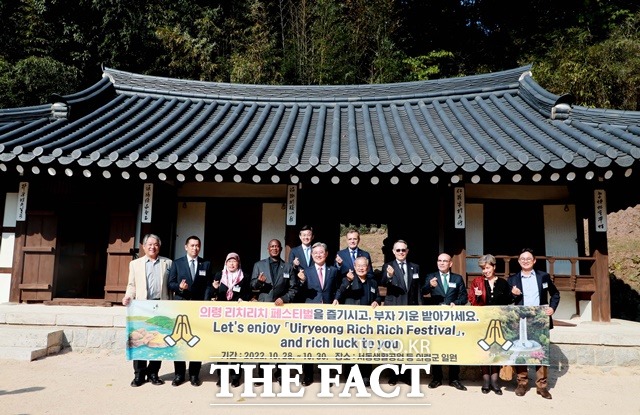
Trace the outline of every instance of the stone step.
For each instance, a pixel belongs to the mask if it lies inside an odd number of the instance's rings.
[[[4,359],[24,360],[31,361],[39,358],[58,353],[63,347],[64,331],[58,328],[31,326],[26,325],[16,326],[5,325],[0,327],[0,356]]]
[[[37,349],[26,347],[0,347],[0,355],[2,359],[16,360],[27,361],[31,361],[48,356],[49,355],[57,354],[62,348],[60,347],[48,349]]]

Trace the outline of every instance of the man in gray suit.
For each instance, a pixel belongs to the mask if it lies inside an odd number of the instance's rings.
[[[263,302],[272,302],[277,306],[293,302],[296,297],[299,285],[298,280],[294,272],[294,268],[293,264],[283,261],[281,257],[282,245],[278,239],[271,239],[268,245],[269,257],[263,259],[255,263],[253,269],[251,279],[251,287],[253,291],[258,293],[258,301]],[[275,375],[276,380],[280,383],[281,379],[280,370],[276,368]],[[264,376],[261,369],[261,373],[260,378]]]

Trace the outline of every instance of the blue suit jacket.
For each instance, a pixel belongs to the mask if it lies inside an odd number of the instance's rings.
[[[335,298],[335,296],[338,286],[340,280],[337,268],[326,264],[326,273],[324,276],[324,285],[321,287],[316,267],[315,265],[304,269],[305,279],[301,284],[300,295],[301,301],[308,303],[320,303],[331,304]]]
[[[309,263],[307,263],[304,250],[301,244],[291,249],[288,260],[288,263],[293,264],[294,259],[297,257],[300,262],[300,268],[305,269],[309,267],[313,262],[310,252]]]
[[[197,259],[198,263],[196,269],[196,277],[192,279],[187,256],[182,257],[174,260],[169,272],[168,286],[170,291],[174,292],[174,299],[179,300],[192,300],[203,301],[211,298],[211,293],[213,289],[212,282],[211,263],[199,257]],[[187,283],[189,288],[181,292],[179,286],[180,282],[184,279]]]
[[[539,291],[540,301],[540,305],[548,305],[555,311],[559,304],[560,298],[560,294],[553,282],[549,274],[543,271],[538,270],[534,270]],[[523,293],[522,276],[521,272],[517,273],[509,276],[507,282],[509,283],[510,289],[515,286]],[[512,293],[514,305],[524,305],[524,295],[514,296]],[[551,315],[550,318],[550,328],[553,328],[553,320]]]
[[[353,262],[351,257],[349,248],[341,250],[336,254],[342,259],[342,265],[338,265],[337,262],[334,265],[338,270],[343,278],[350,270],[355,270]],[[374,278],[374,276],[371,257],[369,253],[357,247],[356,259],[358,257],[364,257],[368,259],[369,263],[369,268],[367,272],[367,278]]]
[[[399,266],[396,260],[383,264],[382,273],[382,284],[388,289],[384,301],[384,305],[418,305],[422,304],[422,299],[420,294],[421,282],[420,273],[418,264],[407,262],[406,264],[408,276],[409,286],[406,285]],[[395,270],[392,278],[388,278],[387,269],[388,264]],[[413,278],[415,274],[419,278]]]
[[[448,290],[445,292],[440,279],[440,272],[438,271],[428,274],[427,276],[422,289],[422,295],[429,294],[431,295],[430,299],[426,299],[425,302],[428,305],[448,305],[452,303],[456,305],[466,305],[468,301],[468,294],[463,277],[459,274],[449,272],[448,278],[449,284]],[[437,287],[431,287],[430,282],[434,277],[437,278]]]

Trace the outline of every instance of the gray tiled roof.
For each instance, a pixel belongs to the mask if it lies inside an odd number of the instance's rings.
[[[212,174],[252,175],[254,181],[292,173],[298,177],[349,176],[382,177],[388,175],[435,180],[460,175],[480,177],[499,175],[574,175],[632,166],[640,156],[640,113],[575,107],[570,96],[556,96],[541,88],[531,77],[529,65],[502,72],[431,81],[375,85],[319,86],[273,86],[215,83],[163,78],[105,69],[103,79],[85,91],[52,99],[50,105],[0,110],[0,169],[66,170],[68,174],[100,170],[105,174],[165,174],[168,179],[197,180]]]

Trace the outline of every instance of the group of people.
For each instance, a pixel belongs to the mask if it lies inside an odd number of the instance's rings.
[[[451,272],[453,263],[450,254],[440,253],[437,258],[436,271],[426,274],[423,278],[418,264],[407,260],[409,249],[407,243],[401,239],[394,242],[392,251],[395,258],[383,265],[380,280],[375,279],[370,254],[359,247],[360,233],[353,228],[346,233],[347,247],[337,252],[333,265],[327,262],[329,251],[326,243],[314,242],[313,227],[303,226],[299,231],[300,245],[292,248],[287,261],[281,259],[282,244],[277,238],[268,242],[269,256],[255,263],[250,278],[242,272],[239,255],[232,252],[227,255],[223,269],[214,275],[209,262],[199,257],[201,241],[197,236],[189,236],[185,243],[186,255],[173,261],[159,256],[160,238],[150,233],[143,238],[144,257],[131,261],[127,289],[122,303],[127,306],[131,299],[167,300],[172,295],[175,300],[261,301],[273,303],[278,306],[288,303],[311,303],[368,305],[372,307],[418,305],[454,307],[469,304],[479,306],[515,305],[544,306],[552,327],[552,315],[559,305],[560,296],[548,273],[533,268],[536,260],[532,249],[524,248],[517,259],[522,270],[504,279],[496,276],[496,258],[492,255],[483,255],[478,262],[483,275],[474,279],[468,291],[462,275]],[[156,386],[165,383],[158,375],[161,361],[135,361],[132,386],[139,386],[148,381]],[[503,394],[498,382],[498,366],[482,366],[482,393]],[[536,390],[545,399],[552,399],[547,387],[547,366],[536,366]],[[514,366],[517,377],[516,396],[524,396],[529,385],[528,366]],[[449,385],[463,391],[468,389],[459,381],[460,366],[449,365],[448,379]],[[174,362],[175,375],[172,385],[178,386],[186,381],[186,362]],[[431,365],[432,378],[428,387],[433,389],[443,385],[443,366]],[[199,387],[201,362],[189,362],[189,383]],[[314,382],[315,364],[303,364],[302,386],[308,386]],[[372,364],[360,364],[359,368],[367,387],[372,369]],[[394,386],[401,379],[393,372],[387,382]],[[240,375],[232,375],[230,384],[235,387],[240,385]],[[274,377],[280,383],[280,372],[276,365]],[[382,286],[387,289],[383,298],[379,290]]]

